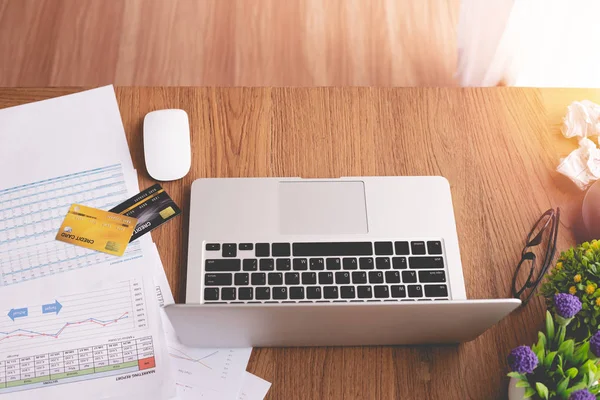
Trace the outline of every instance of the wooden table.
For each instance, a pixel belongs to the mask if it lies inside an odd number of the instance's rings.
[[[182,108],[189,113],[192,131],[193,167],[183,180],[163,184],[165,188],[182,208],[184,214],[151,234],[157,245],[176,299],[184,301],[190,185],[194,179],[205,177],[288,176],[323,177],[382,175],[442,175],[450,179],[468,299],[510,297],[510,281],[527,233],[542,211],[559,205],[563,212],[559,235],[559,251],[575,244],[583,194],[566,178],[555,172],[558,160],[577,145],[559,135],[561,120],[570,101],[588,98],[600,103],[600,90],[580,90],[499,88],[480,89],[270,88],[117,88],[117,95],[134,165],[139,173],[141,189],[154,183],[145,171],[142,143],[142,118],[153,109]],[[518,344],[532,344],[541,325],[544,308],[541,298],[536,298],[524,309],[515,312],[476,340],[457,346],[254,349],[248,370],[273,383],[269,399],[497,399],[506,398],[506,354]],[[0,108],[75,92],[80,89],[0,89]]]

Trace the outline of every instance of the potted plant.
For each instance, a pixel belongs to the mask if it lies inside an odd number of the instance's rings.
[[[568,293],[577,297],[582,304],[582,308],[568,327],[569,335],[579,341],[583,340],[600,329],[600,289],[598,285],[600,281],[600,241],[594,240],[585,243],[561,253],[554,268],[550,272],[546,281],[541,287],[540,291],[545,298],[548,309],[555,314],[554,296],[559,293]]]
[[[509,400],[534,399],[595,400],[600,392],[600,385],[596,384],[600,376],[600,370],[598,366],[598,359],[600,355],[600,332],[579,342],[567,338],[568,327],[582,309],[582,304],[577,296],[565,292],[554,295],[552,307],[555,312],[554,319],[550,312],[546,311],[546,321],[545,332],[538,332],[538,342],[530,347],[526,346],[520,346],[512,350],[508,357],[508,362],[511,370],[508,374],[511,379],[509,390]]]

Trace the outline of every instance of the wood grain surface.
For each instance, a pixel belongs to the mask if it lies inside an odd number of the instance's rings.
[[[183,108],[190,114],[194,167],[184,179],[163,185],[183,210],[183,215],[151,233],[157,245],[176,299],[184,301],[190,185],[194,179],[205,177],[287,176],[322,177],[373,175],[443,175],[450,180],[468,299],[510,297],[510,281],[527,233],[542,211],[559,205],[563,212],[559,233],[559,250],[574,245],[583,194],[567,179],[555,172],[559,159],[577,145],[560,135],[560,121],[569,102],[585,98],[600,101],[600,91],[502,88],[478,89],[270,88],[117,88],[117,95],[134,165],[139,173],[141,189],[154,183],[145,171],[142,143],[142,119],[148,111],[165,108]],[[474,341],[457,346],[254,349],[248,370],[273,383],[269,399],[505,399],[507,394],[506,355],[515,345],[532,344],[541,325],[544,309],[541,298],[535,298],[526,308],[518,310]],[[0,108],[74,92],[79,89],[0,89]]]
[[[456,27],[460,0],[105,0],[0,0],[0,86],[85,86],[113,83],[120,85],[279,86],[373,85],[390,86],[452,85],[457,60]]]

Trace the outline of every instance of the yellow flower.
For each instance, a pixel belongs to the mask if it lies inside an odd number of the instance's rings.
[[[589,259],[593,258],[594,253],[593,252],[592,250],[588,250],[585,252],[585,256]]]
[[[556,269],[559,270],[561,270],[563,268],[563,264],[562,262],[558,262],[556,265]]]
[[[575,286],[571,286],[569,289],[569,293],[573,295],[575,295],[577,291],[576,287]]]
[[[591,295],[592,294],[594,293],[596,289],[594,285],[592,284],[590,284],[586,286],[586,293]]]
[[[598,297],[595,302],[597,306],[600,306],[600,297]]]
[[[581,276],[582,275],[578,274],[574,276],[574,282],[577,283],[581,282]]]

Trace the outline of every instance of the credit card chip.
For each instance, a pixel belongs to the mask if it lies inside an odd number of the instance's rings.
[[[120,247],[119,243],[112,241],[107,241],[105,248],[105,250],[113,252],[119,252],[120,248]]]
[[[176,214],[175,213],[174,209],[170,206],[166,208],[159,212],[160,216],[164,219],[166,219],[174,214]]]

